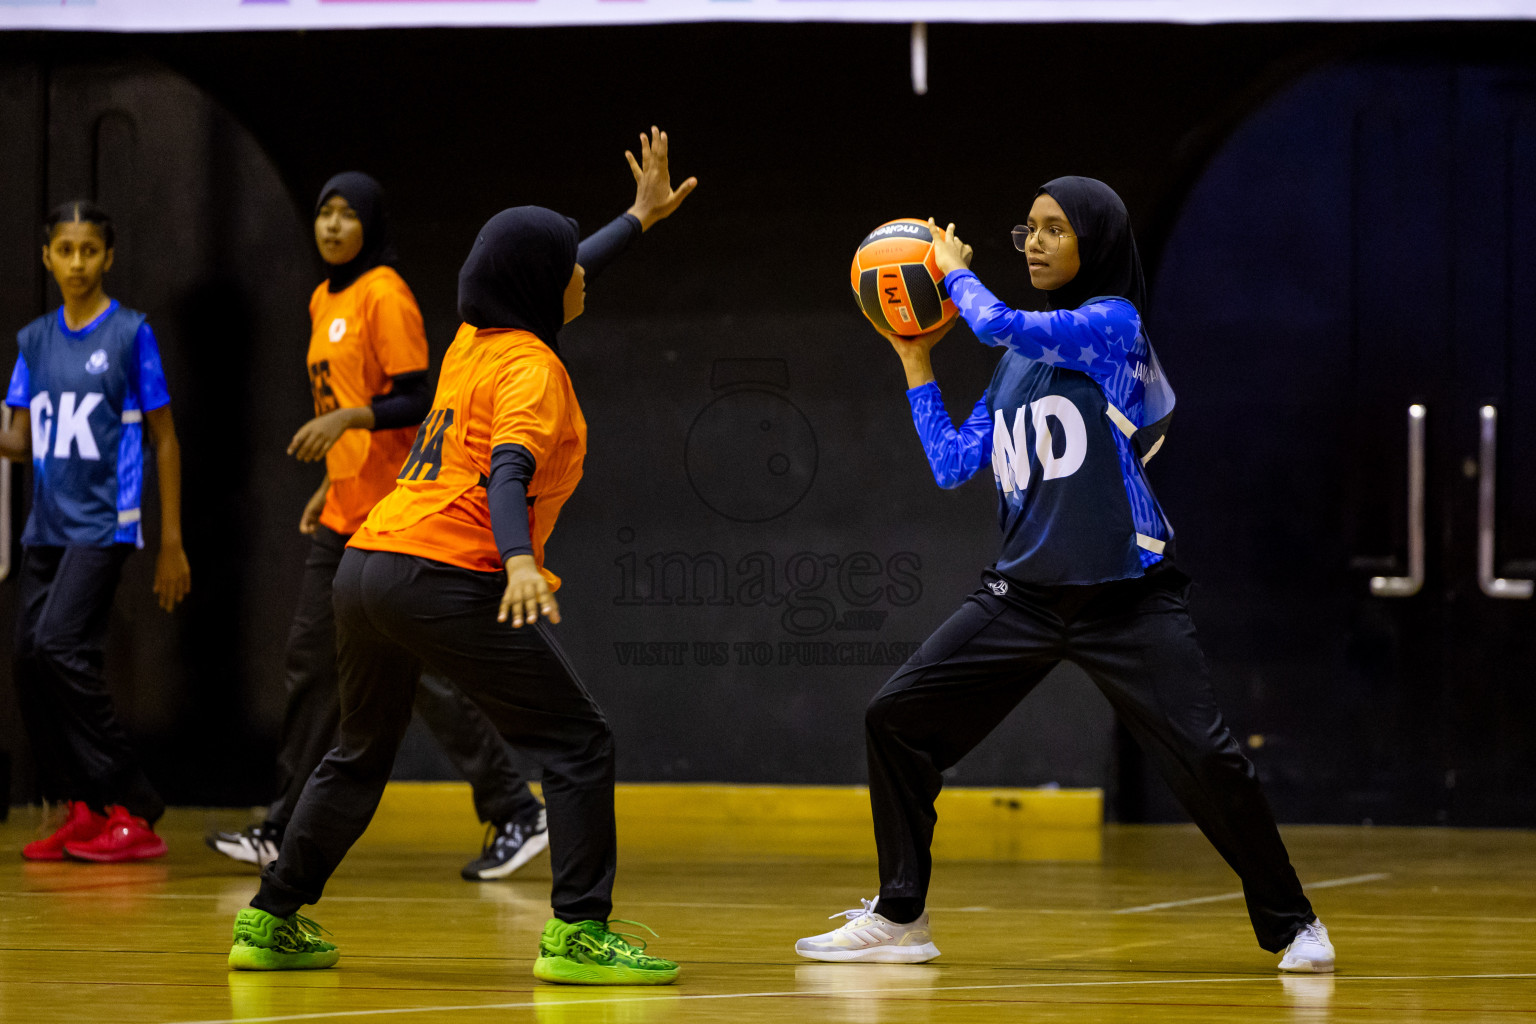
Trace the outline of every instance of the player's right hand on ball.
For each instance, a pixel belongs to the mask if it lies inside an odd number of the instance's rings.
[[[510,618],[513,628],[535,623],[541,614],[553,624],[561,622],[558,604],[550,588],[531,555],[518,555],[505,560],[507,581],[497,617],[497,622],[507,622]]]
[[[905,357],[916,352],[927,353],[952,329],[960,318],[956,316],[937,327],[922,334],[907,336],[899,335],[887,330],[874,328],[889,341],[899,356]]]

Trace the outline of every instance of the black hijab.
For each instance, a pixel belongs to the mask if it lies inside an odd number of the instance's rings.
[[[1049,194],[1063,209],[1078,240],[1081,267],[1077,275],[1062,288],[1046,293],[1052,309],[1075,309],[1090,299],[1103,296],[1120,296],[1130,301],[1140,314],[1145,315],[1145,286],[1142,268],[1126,208],[1122,200],[1107,184],[1092,178],[1069,176],[1052,180],[1039,188],[1035,195]]]
[[[477,328],[511,328],[529,331],[557,351],[557,334],[564,321],[563,296],[577,262],[578,228],[574,220],[542,207],[524,206],[505,210],[492,217],[482,228],[459,274],[458,309],[463,321]]]
[[[316,218],[327,199],[339,194],[358,215],[363,233],[362,247],[358,255],[346,264],[330,265],[328,271],[328,290],[332,293],[340,292],[352,284],[364,273],[380,265],[394,265],[398,259],[386,215],[383,188],[372,176],[359,172],[344,172],[334,176],[323,186],[315,208]]]

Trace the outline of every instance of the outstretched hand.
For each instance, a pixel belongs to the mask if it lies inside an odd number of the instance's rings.
[[[696,177],[689,177],[674,190],[671,185],[669,162],[669,142],[667,134],[653,125],[648,136],[643,131],[640,135],[640,157],[638,161],[631,151],[626,150],[625,154],[636,183],[636,200],[628,212],[639,220],[643,231],[672,214],[697,185]]]
[[[970,266],[974,253],[972,247],[962,242],[956,235],[955,225],[951,223],[941,232],[934,219],[929,217],[928,226],[934,238],[933,247],[936,262],[941,272],[946,276],[956,270],[966,269]]]

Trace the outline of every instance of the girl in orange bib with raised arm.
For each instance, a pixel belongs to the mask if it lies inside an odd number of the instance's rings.
[[[377,504],[343,555],[334,586],[343,719],[340,740],[306,785],[280,851],[251,905],[237,916],[231,967],[281,969],[331,966],[339,954],[297,910],[318,900],[330,875],[368,824],[380,799],[410,714],[409,695],[422,667],[453,679],[483,710],[508,741],[540,763],[550,834],[553,916],[543,929],[534,975],[544,981],[577,984],[666,984],[676,979],[679,965],[647,954],[609,926],[616,861],[613,734],[549,627],[560,620],[557,577],[544,566],[544,544],[581,476],[587,427],[565,366],[556,352],[558,330],[583,311],[585,275],[575,221],[538,206],[504,210],[484,225],[459,275],[459,309],[464,323],[445,356],[435,399],[392,493]],[[665,136],[654,129],[642,147],[643,165],[630,158],[638,185],[633,226],[641,230],[671,213],[694,186],[693,179],[671,189]]]

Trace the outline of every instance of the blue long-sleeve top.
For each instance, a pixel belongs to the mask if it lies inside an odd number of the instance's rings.
[[[1093,583],[1136,576],[1170,556],[1173,534],[1142,468],[1162,444],[1175,400],[1142,328],[1139,311],[1123,297],[1097,298],[1074,310],[1039,312],[1014,310],[996,298],[969,269],[949,273],[944,282],[967,324],[982,342],[1005,349],[989,388],[959,428],[952,424],[937,385],[931,382],[908,391],[914,422],[938,485],[952,489],[974,476],[989,458],[993,466],[1003,543],[997,569],[1022,582],[1041,584]]]

